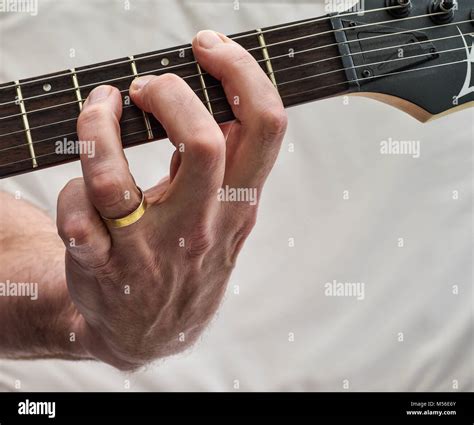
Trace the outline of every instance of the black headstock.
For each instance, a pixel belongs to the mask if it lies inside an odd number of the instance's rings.
[[[356,14],[352,9],[341,14],[342,23],[353,63],[348,72],[348,79],[357,81],[358,85],[352,90],[394,105],[406,111],[424,122],[435,115],[443,114],[468,105],[474,100],[474,0],[360,0]]]

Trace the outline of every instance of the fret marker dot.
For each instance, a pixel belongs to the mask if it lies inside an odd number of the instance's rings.
[[[162,58],[161,61],[161,65],[165,67],[169,65],[170,64],[170,60],[167,58]]]
[[[43,90],[46,92],[47,92],[51,91],[52,87],[51,84],[47,83],[46,82],[43,86]]]

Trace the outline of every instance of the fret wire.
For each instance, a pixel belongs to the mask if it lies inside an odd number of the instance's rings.
[[[213,115],[213,109],[212,107],[210,97],[209,99],[208,89],[202,73],[201,67],[200,67],[199,63],[196,63],[197,68],[199,76],[201,87],[202,88],[204,97],[207,104],[208,109],[211,115]]]
[[[154,139],[153,131],[152,130],[148,116],[145,111],[142,111],[143,118],[145,123],[146,131],[147,129],[148,139],[150,140]],[[138,76],[138,72],[135,61],[134,56],[130,56],[132,72],[133,72],[134,76]]]
[[[293,83],[296,81],[300,81],[308,79],[314,78],[332,73],[344,71],[345,70],[374,65],[381,63],[387,63],[402,60],[406,60],[417,57],[430,55],[433,53],[424,53],[424,54],[408,56],[408,57],[394,59],[389,61],[374,62],[374,63],[360,65],[348,68],[342,68],[325,72],[286,82],[280,83],[280,86]],[[321,61],[315,61],[308,63],[286,68],[276,71],[280,72],[297,67],[311,65]],[[465,49],[463,48],[455,48],[457,49],[452,49],[436,52],[438,54],[450,52]],[[224,96],[219,98],[205,100],[210,104],[211,101],[226,100]],[[0,152],[26,145],[21,144],[1,150]],[[373,50],[382,50],[392,48],[396,48],[399,46],[392,46],[387,48],[375,49]],[[71,118],[73,119],[60,121],[59,123],[66,121],[76,120],[78,118]],[[410,44],[412,45],[425,43],[426,41],[415,43]],[[50,126],[58,123],[50,123],[43,126]],[[124,109],[135,106],[133,104],[125,107]],[[25,132],[25,130],[15,131],[14,133]],[[371,50],[363,52],[357,52],[360,53],[367,53]],[[126,92],[129,90],[123,90],[120,92]],[[30,129],[32,130],[39,127],[34,127]],[[131,120],[125,120],[124,123]],[[213,87],[221,87],[219,86],[210,86]],[[5,134],[10,136],[11,133]],[[444,38],[452,38],[453,36]],[[228,111],[220,111],[224,113]],[[51,139],[44,139],[47,141]],[[322,60],[328,60],[327,58]],[[6,135],[0,135],[1,137]],[[468,33],[463,33],[464,35]]]
[[[278,91],[278,86],[276,80],[275,75],[266,43],[265,38],[261,29],[257,29],[257,34],[260,45],[262,49],[262,52],[267,70],[267,74],[275,87]]]
[[[332,19],[335,17],[342,18],[348,16],[360,15],[360,12],[352,12],[350,13],[342,13],[332,16],[326,16],[290,24],[285,24],[272,28],[263,30],[264,34],[299,26],[307,25]],[[129,63],[129,59],[123,61],[119,61],[107,64],[93,66],[90,68],[77,70],[75,74],[114,66]],[[193,47],[185,47],[185,48],[159,52],[138,58],[137,60],[143,60],[167,54],[179,52],[183,50],[191,50]],[[45,81],[70,75],[69,71],[68,73],[56,75],[49,78],[40,78],[22,83],[23,86],[39,82]],[[362,13],[366,14],[400,8],[404,6],[392,6],[366,10]],[[238,40],[252,37],[256,34],[245,34],[243,35],[228,36],[231,40]],[[8,86],[0,87],[0,90],[8,88],[15,87],[15,84]]]
[[[367,40],[387,37],[406,33],[416,31],[435,29],[442,27],[461,24],[462,23],[472,22],[472,20],[466,20],[464,21],[454,22],[446,24],[439,24],[439,25],[406,30],[398,32],[385,34],[342,42],[329,44],[316,47],[314,50],[356,42],[363,40]],[[356,27],[350,27],[312,34],[275,43],[269,44],[265,47],[271,47],[277,45],[288,43],[305,39],[333,33],[341,31],[350,31],[356,29],[387,23],[393,21],[384,21],[370,24],[360,25]],[[140,73],[136,76],[147,75],[151,72],[161,71],[165,69],[171,69],[178,68],[189,65],[197,64],[197,60],[185,63],[176,65],[165,68],[158,68],[148,72]],[[50,96],[61,93],[70,91],[76,89],[65,89],[54,92],[38,95],[25,99],[26,100]],[[134,77],[134,74],[102,81],[101,84],[117,81]],[[421,15],[399,19],[399,21],[410,19],[420,18],[428,16],[433,16],[442,13],[437,11],[437,13]],[[259,47],[247,49],[248,52],[265,49],[261,46]],[[98,83],[89,84],[81,86],[80,88],[84,88],[92,86]],[[0,106],[3,106],[14,102],[4,102]],[[264,59],[256,62],[265,62],[268,60]],[[251,36],[258,36],[258,31]],[[146,58],[136,58],[137,61]],[[189,76],[191,77],[199,76],[200,74]],[[206,71],[203,75],[209,75]],[[44,79],[43,81],[48,81],[48,79]],[[87,68],[84,72],[89,70]],[[80,71],[79,69],[76,74]]]
[[[72,76],[72,80],[74,85],[76,97],[78,102],[79,111],[81,112],[82,110],[83,105],[83,101],[77,76],[73,67],[71,70]]]
[[[391,75],[404,74],[410,72],[415,72],[423,70],[453,65],[461,63],[468,62],[468,58],[464,60],[451,62],[435,65],[419,68],[409,70],[405,70],[393,72],[382,75],[359,78],[355,80],[345,81],[315,88],[295,93],[292,93],[288,95],[282,96],[282,100],[292,97],[297,96],[308,93],[326,89],[342,85],[346,85],[352,82],[357,82],[374,79],[381,78]],[[19,163],[29,161],[29,159],[26,159],[0,165],[0,168],[10,166]],[[136,133],[146,132],[144,130],[142,131],[123,135],[122,138],[127,137]],[[215,112],[214,115],[218,115],[222,113],[227,113],[231,111],[221,111],[219,112]],[[45,154],[38,157],[39,158],[47,156],[57,155],[54,153],[49,154]],[[293,81],[293,83],[299,81],[298,79]]]
[[[37,159],[36,157],[34,148],[32,144],[33,142],[31,135],[31,132],[24,102],[23,101],[23,97],[19,81],[16,81],[16,87],[17,97],[22,115],[22,119],[25,130],[26,140],[27,138],[27,144],[31,159],[27,159],[32,161],[32,167],[34,168],[38,167]]]

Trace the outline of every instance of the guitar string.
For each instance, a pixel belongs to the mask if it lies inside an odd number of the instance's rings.
[[[325,16],[301,22],[297,22],[263,30],[257,33],[237,35],[238,36],[228,36],[233,40],[237,40],[254,37],[260,34],[267,34],[276,31],[301,26],[332,19],[336,17],[340,18],[357,15],[361,16],[361,12],[350,12],[352,13],[341,14],[337,14],[333,16]],[[166,51],[162,51],[144,56],[134,59],[135,61],[144,60],[172,53],[179,53],[183,51],[192,50],[192,46],[186,45],[184,47]],[[122,64],[129,64],[134,61],[131,58],[126,60],[113,62],[95,66],[85,69],[79,69],[74,72],[76,74],[103,68],[111,67]],[[54,75],[49,78],[43,78],[43,77],[22,83],[22,86],[39,82],[49,81],[56,78],[71,76],[73,73],[69,71],[64,74]],[[367,10],[363,12],[363,15],[371,13],[401,8],[404,6],[395,5],[397,6],[393,6]],[[16,87],[16,83],[11,85],[0,87],[0,90],[9,88]]]
[[[359,65],[346,68],[341,68],[297,79],[284,82],[278,84],[278,87],[289,84],[334,73],[362,67],[368,67],[382,63],[387,63],[404,60],[407,60],[419,57],[428,56],[435,54],[441,54],[465,49],[461,47],[459,48],[445,50],[434,53],[425,53],[418,55],[413,55],[406,57],[399,58],[388,61],[382,61]],[[70,133],[54,136],[32,142],[35,145],[57,139],[63,137],[76,134],[76,132],[72,132]],[[68,120],[53,123],[45,124],[41,126],[31,128],[30,131],[39,127],[52,126],[67,121],[77,120],[77,116]],[[9,148],[0,149],[0,153],[9,150],[24,146],[28,146],[30,144],[28,143],[10,146]],[[142,116],[121,121],[120,124],[132,121],[144,119]],[[219,100],[227,100],[225,96],[218,98],[210,99],[209,102],[215,102]],[[224,111],[214,112],[213,115],[228,112],[228,110]],[[315,63],[308,63],[296,66],[308,66]],[[20,130],[15,133],[27,132],[25,130]],[[135,105],[125,106],[124,109],[128,108]],[[396,46],[391,46],[391,48],[396,48]],[[366,51],[363,53],[367,53],[370,51]],[[374,50],[380,50],[379,48]],[[283,69],[279,71],[285,71]],[[7,133],[10,135],[13,133]],[[415,45],[416,43],[411,44]]]
[[[288,67],[272,71],[275,74],[293,69],[336,59],[375,52],[392,49],[402,48],[406,46],[406,44],[400,44],[402,45],[397,45],[351,53],[347,55],[340,55]],[[410,46],[414,46],[422,44],[454,38],[457,38],[461,35],[457,34],[456,35],[425,40],[414,43],[410,43]],[[29,128],[30,131],[52,125],[60,124],[71,121],[77,120],[78,116],[72,118],[45,124]],[[6,133],[0,134],[0,138],[26,132],[28,130],[22,129]],[[225,99],[223,96],[219,98],[211,99],[208,101],[203,99],[203,103],[208,105],[212,102]],[[219,85],[215,85],[206,87],[206,91],[215,88],[220,88],[223,86]],[[280,57],[287,57],[288,54],[268,58],[274,60]],[[120,93],[124,94],[129,92],[129,88],[123,90],[119,90]],[[202,88],[193,90],[196,94],[205,90]],[[124,106],[123,110],[136,106],[133,104]],[[463,37],[465,35],[472,35],[472,33],[462,33]],[[271,75],[271,73],[266,72],[267,77]],[[268,60],[256,61],[259,62],[265,62]],[[315,50],[313,49],[306,49],[306,51]],[[76,101],[72,103],[78,103],[81,101]],[[302,53],[305,51],[300,51],[298,53]]]
[[[436,68],[458,64],[468,62],[468,59],[464,59],[466,60],[457,61],[424,67],[415,69],[399,71],[377,76],[364,77],[356,80],[344,81],[337,83],[332,84],[325,86],[290,94],[282,97],[282,99],[285,99],[296,96],[300,96],[304,94],[326,89],[346,84],[353,82],[358,82],[372,79],[385,77],[391,75],[402,74],[410,72],[415,72],[423,70]],[[17,164],[23,162],[31,162],[31,158],[27,158],[25,159],[16,161],[5,164],[1,164],[0,168],[9,166]],[[144,133],[148,130],[143,130],[123,135],[122,134],[122,138],[124,138],[134,134]],[[37,159],[46,157],[51,156],[57,156],[57,153],[48,153],[36,157]],[[221,111],[224,112],[231,112],[229,111]]]
[[[40,140],[34,141],[30,144],[36,145],[55,140],[78,134],[75,130],[74,132],[67,133],[52,137],[45,138]],[[29,143],[20,144],[11,146],[7,148],[0,149],[0,153],[10,150],[30,145]],[[126,119],[127,120],[120,120],[120,125],[130,122],[143,120],[143,115],[140,116]],[[64,121],[70,121],[77,120],[77,117],[70,119]],[[55,123],[51,124],[46,124],[43,126],[49,126],[57,124]],[[23,132],[26,130],[22,130]]]
[[[166,71],[191,65],[196,65],[198,61],[192,61],[181,64],[159,68],[149,71],[136,74],[132,74],[112,79],[97,82],[84,85],[42,94],[24,98],[23,101],[40,98],[52,96],[60,93],[73,92],[84,88],[135,77],[142,75],[146,75],[153,72],[162,71]],[[256,51],[263,51],[263,50],[276,45],[284,44],[309,38],[318,37],[339,32],[351,31],[362,28],[393,22],[393,20],[383,21],[351,27],[311,34],[308,35],[261,46],[255,48],[245,49],[249,52]],[[397,22],[405,20],[417,19],[425,17],[438,15],[443,13],[438,12],[436,13],[413,16],[405,18],[400,18]],[[337,43],[324,46],[324,47],[329,47],[333,45],[338,45],[363,40],[362,38],[355,40]],[[18,103],[18,100],[13,100],[8,102],[0,103],[0,106]],[[209,73],[206,72],[193,75],[188,77],[211,75]],[[427,29],[443,27],[443,25],[431,26]],[[419,31],[420,29],[414,30],[407,30],[403,32],[415,31]],[[77,72],[70,72],[70,76],[74,75]],[[23,87],[22,82],[18,86]],[[456,23],[459,24],[464,22],[462,21]],[[48,81],[48,79],[44,79],[43,81]],[[15,83],[14,87],[18,87]],[[254,35],[257,36],[259,32]],[[471,22],[469,20],[465,22]],[[261,61],[265,62],[266,60]]]
[[[314,75],[310,75],[305,77],[300,78],[296,81],[302,81],[334,73],[349,70],[354,70],[358,68],[365,67],[370,67],[375,65],[386,64],[403,60],[408,60],[414,58],[418,58],[426,56],[431,56],[437,54],[448,53],[461,50],[465,50],[465,47],[460,47],[458,48],[448,49],[435,52],[435,53],[430,52],[416,55],[383,61],[373,62],[368,64],[364,64],[352,66],[345,68],[341,68],[336,70],[332,70]],[[279,84],[279,87],[283,85],[289,84],[294,81],[287,81]]]
[[[472,22],[472,20],[464,20],[466,21],[455,22],[447,24],[439,25],[435,27],[432,26],[402,31],[398,33],[391,33],[357,39],[339,43],[333,43],[328,45],[318,46],[312,50],[315,50],[332,46],[340,45],[367,40],[392,36],[406,33],[416,31],[434,29],[454,25],[458,25],[462,23]],[[149,75],[150,73],[162,70],[163,69],[157,69],[133,75],[130,75],[85,85],[52,93],[47,95],[53,96],[64,91],[74,91],[82,88],[98,86],[105,83],[113,82],[130,78],[133,78],[140,75]],[[69,105],[77,104],[82,102],[82,100],[77,100],[75,101],[67,102],[47,107],[25,112],[13,114],[5,117],[0,117],[0,121],[11,118],[43,111]],[[185,79],[183,80],[199,77],[206,74],[199,73],[181,78]],[[21,101],[17,100],[3,104],[0,104],[0,106],[13,103],[17,104],[28,99],[24,99]],[[267,62],[273,58],[268,58],[260,62]],[[220,86],[213,85],[215,86],[207,87],[209,89]],[[292,42],[290,40],[286,42]]]
[[[414,69],[405,70],[392,72],[382,75],[374,76],[359,78],[355,80],[345,81],[325,86],[294,93],[289,94],[282,97],[284,99],[291,97],[298,96],[304,94],[337,86],[354,82],[358,82],[370,79],[382,78],[386,76],[401,74],[423,70],[436,68],[453,65],[470,62],[468,58],[463,60],[455,61],[431,66]]]

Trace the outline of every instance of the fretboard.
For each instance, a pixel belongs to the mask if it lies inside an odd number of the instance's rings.
[[[120,122],[123,146],[128,147],[167,137],[164,129],[154,117],[139,110],[130,100],[128,89],[135,76],[154,74],[175,73],[186,81],[205,105],[219,124],[235,119],[220,83],[199,66],[193,55],[190,44],[175,47],[68,70],[0,85],[0,178],[45,168],[78,159],[76,124],[83,103],[92,89],[102,84],[109,84],[119,88],[123,99],[123,114]],[[345,56],[340,43],[343,32],[337,32],[338,19],[326,17],[261,29],[229,36],[250,52],[275,85],[286,107],[336,95],[350,90],[350,78],[341,58]]]

